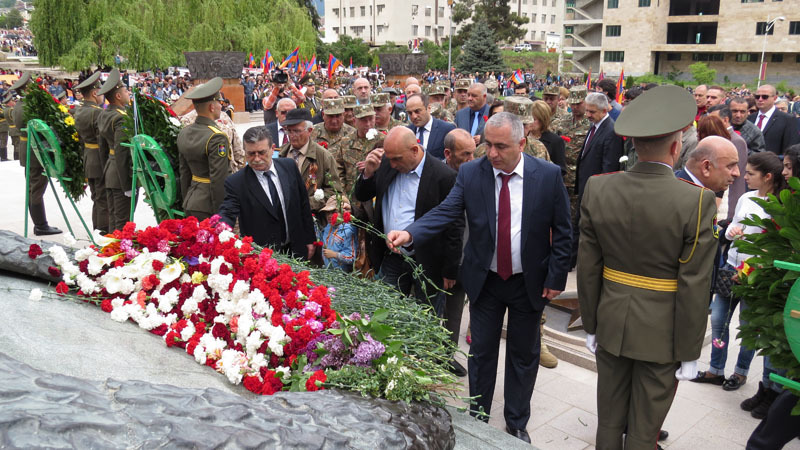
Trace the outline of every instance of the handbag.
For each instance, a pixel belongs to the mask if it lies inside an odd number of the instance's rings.
[[[736,273],[736,271],[724,267],[717,270],[715,288],[715,292],[721,296],[728,298],[732,296],[731,288],[735,283],[732,278]]]

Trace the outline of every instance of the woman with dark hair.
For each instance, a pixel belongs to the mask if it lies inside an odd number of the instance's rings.
[[[495,100],[491,105],[488,111],[488,117],[490,118],[495,114],[499,112],[503,112],[504,110],[504,105],[502,100]]]
[[[783,170],[782,174],[787,181],[792,177],[800,177],[800,144],[796,144],[787,148],[784,153],[783,164]]]
[[[709,136],[720,136],[730,140],[731,136],[725,126],[723,121],[719,116],[713,115],[707,115],[702,117],[698,123],[697,132],[697,136],[698,142]]]

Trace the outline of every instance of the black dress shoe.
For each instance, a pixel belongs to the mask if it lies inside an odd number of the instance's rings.
[[[733,374],[727,379],[726,379],[722,386],[723,389],[727,391],[733,391],[738,389],[746,383],[747,377],[735,374]]]
[[[698,383],[706,383],[715,385],[720,386],[725,382],[725,377],[722,375],[715,375],[710,377],[706,376],[707,372],[703,371],[699,371],[696,377],[690,381]]]
[[[659,441],[663,441],[667,439],[669,435],[668,431],[664,430],[660,430],[659,433],[657,440]]]
[[[452,359],[449,364],[448,370],[455,375],[459,377],[463,377],[467,375],[467,371],[459,362],[454,359]]]
[[[530,444],[531,440],[528,432],[524,429],[512,429],[507,426],[506,429],[507,433],[525,442]]]
[[[47,225],[40,227],[34,227],[34,234],[38,236],[49,235],[53,235],[62,233],[62,231],[56,227],[52,227]]]

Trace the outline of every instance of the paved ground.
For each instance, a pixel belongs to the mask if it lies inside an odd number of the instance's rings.
[[[679,385],[675,401],[663,427],[671,433],[663,447],[677,449],[717,449],[726,450],[744,448],[748,438],[758,421],[739,408],[739,403],[754,394],[762,373],[763,357],[757,356],[753,361],[748,382],[737,392],[725,392],[721,387],[684,382]],[[532,418],[528,427],[534,446],[544,449],[575,449],[594,448],[598,408],[596,404],[596,373],[562,361],[555,369],[540,369],[532,402]],[[24,186],[24,172],[17,161],[0,163],[0,212],[0,228],[23,233]],[[501,362],[490,424],[502,430],[503,366]],[[66,230],[65,222],[60,214],[51,189],[45,197],[50,224]],[[59,194],[78,238],[86,238],[86,233],[59,187]],[[149,207],[140,205],[135,218],[137,223],[144,226],[154,224],[155,220]],[[79,211],[89,220],[91,206],[87,197],[78,202]],[[466,310],[459,344],[464,352],[469,351],[465,339],[468,316]],[[700,362],[700,371],[708,367],[711,345],[706,345],[703,350]],[[734,341],[731,345],[728,367],[732,370],[739,347]],[[784,448],[800,450],[800,441],[794,440]],[[248,127],[259,123],[236,125],[242,134]],[[505,357],[505,345],[501,343],[500,360]],[[47,240],[63,241],[62,234]],[[569,286],[574,286],[574,271],[570,276]],[[466,395],[466,378],[463,393]],[[464,356],[459,356],[465,365]]]

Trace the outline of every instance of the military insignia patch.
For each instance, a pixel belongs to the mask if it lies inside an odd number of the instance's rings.
[[[226,145],[222,144],[221,143],[218,147],[217,152],[220,157],[226,157],[227,155],[227,149]]]
[[[717,217],[715,214],[712,223],[712,225],[713,235],[715,239],[719,239],[719,227]]]

